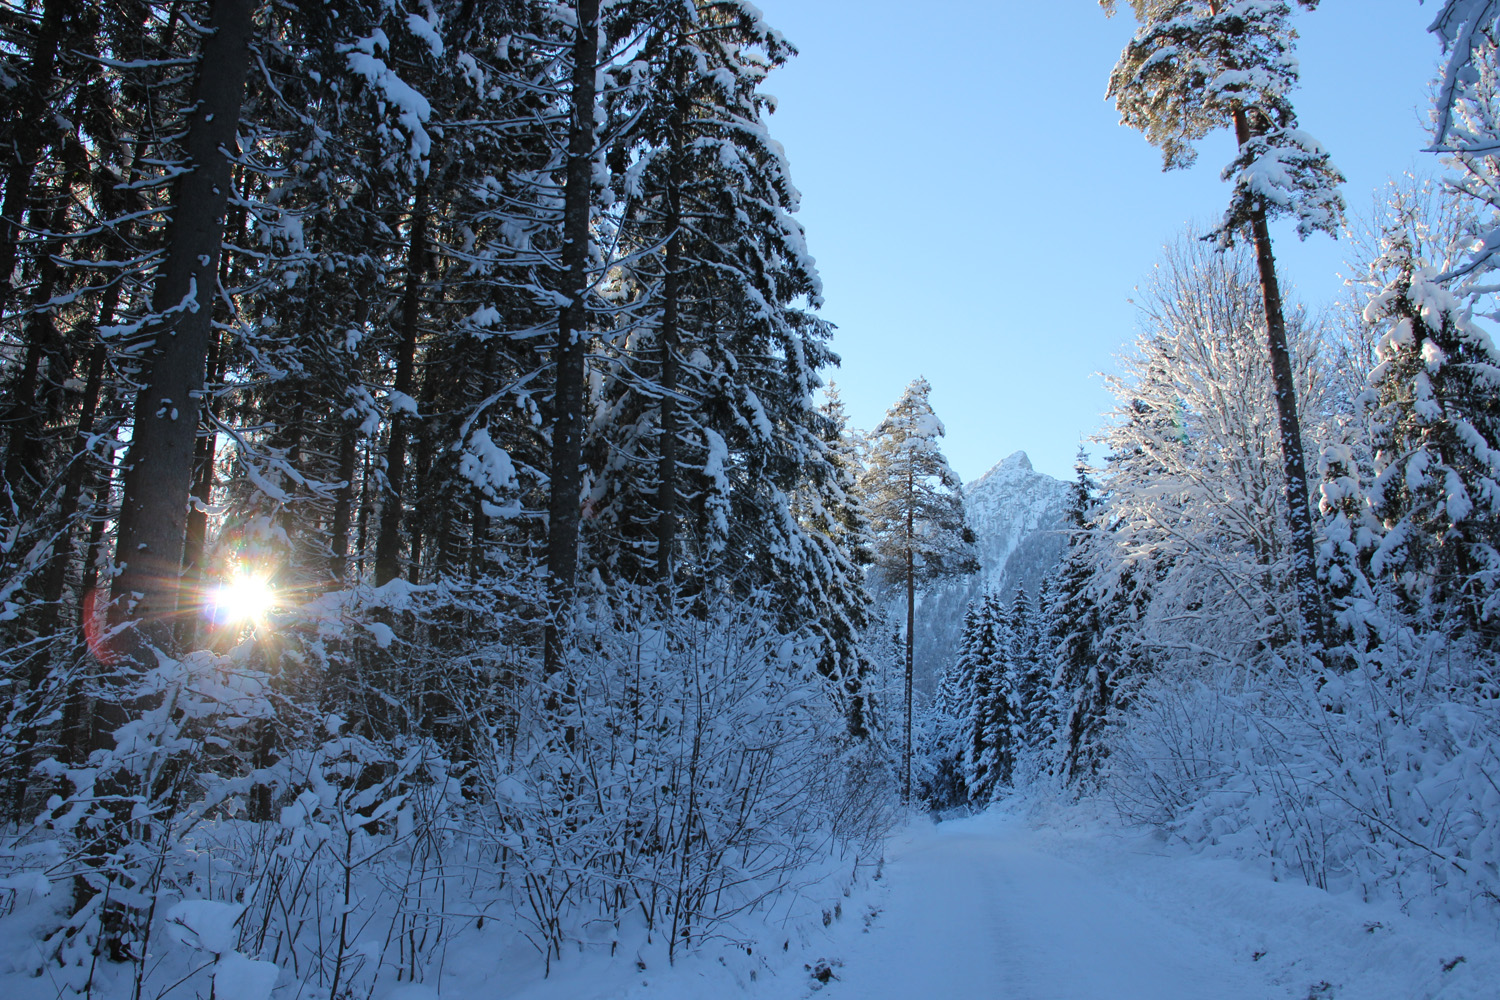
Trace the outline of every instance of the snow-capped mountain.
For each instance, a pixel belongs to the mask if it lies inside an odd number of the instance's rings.
[[[1034,470],[1025,451],[1016,451],[965,488],[966,514],[976,536],[982,569],[976,580],[969,581],[978,591],[997,590],[1009,597],[1019,586],[1035,597],[1046,575],[1066,548],[1066,536],[1062,534],[1069,484]]]
[[[967,519],[974,531],[981,564],[980,572],[964,579],[947,581],[920,591],[914,655],[915,682],[929,692],[956,649],[967,603],[992,590],[1009,599],[1020,589],[1034,602],[1046,577],[1064,553],[1067,542],[1064,523],[1069,484],[1034,470],[1025,451],[1016,451],[964,488]]]

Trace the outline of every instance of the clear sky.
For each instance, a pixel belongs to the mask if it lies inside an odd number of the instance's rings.
[[[1110,401],[1098,377],[1135,336],[1132,290],[1146,278],[1161,246],[1190,221],[1211,225],[1227,205],[1228,187],[1218,177],[1234,151],[1226,133],[1205,140],[1196,168],[1163,174],[1159,154],[1138,132],[1122,127],[1105,91],[1109,73],[1134,27],[1127,2],[1108,20],[1093,0],[1018,2],[972,0],[758,0],[768,20],[800,48],[800,57],[772,75],[765,89],[781,101],[771,132],[785,145],[803,201],[800,215],[824,280],[827,318],[839,326],[835,344],[844,365],[834,374],[855,427],[871,428],[912,378],[923,374],[933,383],[933,405],[947,426],[946,453],[956,470],[969,481],[1015,450],[1026,450],[1038,470],[1068,479],[1079,438],[1094,433]],[[1324,0],[1315,12],[1297,11],[1303,86],[1294,98],[1302,127],[1323,141],[1349,180],[1344,192],[1351,209],[1368,214],[1373,191],[1404,170],[1436,171],[1436,158],[1423,152],[1427,86],[1439,59],[1438,42],[1424,31],[1435,12],[1435,0]],[[1274,232],[1284,277],[1310,306],[1324,305],[1340,294],[1343,245],[1318,234],[1302,245],[1286,224]]]

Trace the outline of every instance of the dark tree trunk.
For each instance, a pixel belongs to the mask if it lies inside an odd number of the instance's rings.
[[[145,385],[136,398],[132,442],[126,461],[116,554],[121,569],[113,587],[117,615],[139,619],[137,641],[170,646],[172,619],[176,612],[200,404],[231,175],[225,149],[233,146],[245,89],[254,0],[214,0],[210,21],[213,31],[204,40],[185,142],[188,169],[176,183],[166,256],[153,294],[152,309],[163,317],[141,377]]]
[[[60,606],[65,586],[68,566],[73,556],[73,519],[77,512],[90,461],[88,442],[93,431],[98,407],[106,352],[102,343],[96,343],[88,356],[84,393],[73,439],[73,451],[59,504],[58,518],[59,530],[43,581],[43,599],[46,604],[44,626],[55,628],[60,620]],[[114,303],[106,303],[108,309],[101,309],[101,316],[112,316]]]
[[[26,349],[22,370],[3,420],[8,433],[3,472],[11,500],[24,510],[47,506],[42,494],[47,473],[42,470],[46,460],[45,427],[49,422],[48,406],[44,403],[41,370],[44,359],[49,361],[49,382],[62,383],[57,364],[64,354],[51,310],[45,306],[52,298],[59,272],[54,256],[60,249],[60,237],[49,236],[39,255],[38,280],[34,290],[31,309],[24,321]],[[59,205],[40,225],[57,235],[66,221],[61,204],[69,200],[65,189],[57,193]],[[31,212],[34,226],[39,211]]]
[[[592,160],[595,143],[595,75],[598,52],[599,0],[576,0],[577,29],[573,49],[572,114],[564,195],[562,266],[566,303],[559,312],[557,341],[554,349],[555,381],[552,408],[551,469],[547,555],[549,605],[544,638],[544,671],[550,675],[562,668],[562,620],[573,597],[577,575],[586,343],[586,306],[590,211],[592,203]]]
[[[1286,334],[1284,312],[1265,212],[1257,206],[1251,217],[1251,229],[1262,291],[1275,403],[1278,417],[1293,561],[1293,573],[1303,642],[1315,653],[1323,649],[1325,639],[1320,595],[1316,574],[1315,539],[1311,514],[1310,495],[1297,404],[1297,395]],[[1245,111],[1234,111],[1234,124],[1238,143],[1242,147],[1251,142],[1251,128]]]
[[[199,431],[194,450],[194,468],[182,563],[182,588],[186,598],[184,610],[198,611],[204,600],[205,565],[208,527],[208,508],[211,504],[216,481],[215,458],[217,446],[217,434],[211,420],[205,420]],[[227,349],[218,333],[211,332],[207,365],[211,385],[221,384],[225,375]],[[196,613],[179,620],[178,639],[185,649],[190,647],[197,636]],[[202,405],[207,414],[214,413],[214,402],[210,400]]]
[[[428,185],[426,179],[419,184],[414,202],[408,250],[406,284],[403,300],[395,386],[396,392],[404,396],[403,404],[414,397],[416,348],[418,341],[420,314],[420,291],[426,268],[426,249],[428,218]],[[404,510],[403,495],[407,449],[410,437],[410,423],[414,418],[402,408],[397,408],[392,415],[386,455],[388,489],[382,507],[376,543],[374,573],[377,587],[400,575],[401,532]]]
[[[680,318],[682,238],[681,193],[684,174],[682,160],[688,103],[683,72],[680,67],[674,74],[677,92],[670,123],[666,226],[669,234],[665,255],[663,286],[663,315],[660,332],[661,397],[660,412],[656,540],[657,544],[656,569],[660,598],[665,608],[669,606],[674,594],[674,555],[677,531],[677,501],[678,481],[677,458],[678,431],[677,408],[678,363],[676,355]]]
[[[64,13],[72,5],[68,0],[45,0],[34,46],[31,55],[31,71],[19,119],[25,125],[15,131],[16,139],[7,157],[4,201],[0,206],[0,275],[4,276],[0,289],[0,315],[9,307],[14,296],[13,273],[17,261],[23,221],[30,207],[32,180],[44,139],[49,130],[42,127],[47,120],[46,102],[51,90]]]

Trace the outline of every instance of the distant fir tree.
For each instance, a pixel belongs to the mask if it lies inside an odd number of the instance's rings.
[[[1011,639],[1005,606],[991,593],[968,605],[956,657],[939,688],[939,705],[955,722],[955,737],[952,748],[955,769],[961,780],[964,798],[972,805],[986,805],[1010,780],[1014,758],[1012,738],[1020,708],[1007,667],[1007,655]]]
[[[970,804],[981,807],[996,799],[1012,782],[1018,757],[1024,746],[1026,706],[1021,681],[1023,670],[1018,654],[1023,646],[1010,611],[997,594],[987,593],[979,603],[970,650],[972,686],[967,729],[968,758],[965,773]]]
[[[982,643],[978,632],[983,600],[969,602],[965,610],[964,621],[955,657],[948,663],[938,681],[924,733],[923,750],[926,766],[920,795],[931,810],[940,811],[968,803],[969,771],[974,749],[971,719],[975,696],[976,668]]]
[[[1042,642],[1053,669],[1049,709],[1053,758],[1062,781],[1073,785],[1097,773],[1104,752],[1102,737],[1111,697],[1108,672],[1100,661],[1098,646],[1102,625],[1100,611],[1091,587],[1093,575],[1091,545],[1096,527],[1098,490],[1084,451],[1080,446],[1066,514],[1069,536],[1067,552],[1049,581],[1047,609],[1042,631]]]
[[[884,587],[904,590],[907,613],[905,641],[903,799],[911,800],[913,642],[915,622],[915,592],[918,584],[949,576],[969,574],[979,569],[972,531],[965,522],[961,481],[949,466],[938,445],[945,429],[929,403],[930,384],[921,377],[911,383],[870,436],[866,465],[859,486],[870,519],[874,564]]]
[[[1259,273],[1279,426],[1288,522],[1293,545],[1293,567],[1303,640],[1316,650],[1323,644],[1323,621],[1316,572],[1315,544],[1295,381],[1268,222],[1271,217],[1293,214],[1301,237],[1320,230],[1336,236],[1345,206],[1336,186],[1344,180],[1321,145],[1299,127],[1289,98],[1298,78],[1288,2],[1270,0],[1130,0],[1140,26],[1112,73],[1109,90],[1126,124],[1141,130],[1163,153],[1165,169],[1186,167],[1196,159],[1193,143],[1217,128],[1232,128],[1239,151],[1223,176],[1235,181],[1230,206],[1215,234],[1223,247],[1246,235],[1254,248]],[[1115,0],[1100,0],[1107,13],[1115,11]],[[1297,0],[1303,7],[1315,8],[1317,0]]]
[[[1010,632],[1010,646],[1007,659],[1018,701],[1018,752],[1035,753],[1044,743],[1051,692],[1050,675],[1041,648],[1040,611],[1022,588],[1013,597],[1007,618]]]
[[[975,788],[988,785],[988,763],[985,752],[985,731],[990,702],[992,664],[996,658],[994,622],[986,613],[985,601],[982,599],[967,606],[957,654],[939,696],[958,721],[956,749],[965,798],[972,801]]]

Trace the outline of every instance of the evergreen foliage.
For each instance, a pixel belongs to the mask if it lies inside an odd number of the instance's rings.
[[[1290,23],[1291,4],[1277,0],[1131,0],[1140,26],[1111,75],[1110,90],[1125,123],[1141,130],[1163,152],[1164,170],[1190,165],[1196,155],[1192,144],[1217,128],[1233,129],[1238,155],[1225,169],[1223,177],[1234,182],[1230,205],[1214,235],[1224,249],[1243,236],[1254,246],[1279,432],[1285,511],[1290,538],[1300,637],[1314,650],[1323,644],[1323,615],[1316,577],[1315,543],[1293,361],[1268,226],[1268,219],[1291,214],[1302,238],[1317,230],[1336,235],[1345,207],[1337,185],[1344,180],[1319,143],[1299,128],[1289,97],[1298,75]],[[1114,0],[1100,0],[1107,13],[1114,11]],[[1297,0],[1303,7],[1315,8],[1317,0]]]
[[[1368,559],[1371,575],[1390,580],[1409,614],[1417,620],[1445,621],[1447,631],[1482,629],[1490,635],[1500,581],[1500,554],[1496,532],[1500,507],[1500,362],[1489,336],[1471,322],[1459,302],[1435,280],[1437,275],[1413,257],[1411,245],[1397,237],[1375,269],[1394,272],[1388,285],[1372,297],[1364,313],[1368,324],[1386,327],[1376,346],[1379,363],[1370,376],[1371,389],[1363,401],[1371,425],[1375,477],[1369,488],[1370,511],[1381,521],[1382,537]]]
[[[973,573],[978,567],[972,530],[965,524],[961,483],[939,448],[938,441],[946,432],[929,403],[930,384],[922,377],[912,382],[870,435],[860,487],[870,523],[877,587],[887,593],[903,592],[906,601],[903,796],[909,799],[911,790],[913,651],[916,585],[946,576]]]
[[[1103,733],[1112,701],[1109,671],[1100,661],[1098,648],[1104,625],[1092,589],[1092,562],[1090,548],[1097,527],[1099,491],[1080,445],[1068,510],[1069,537],[1067,554],[1051,579],[1044,603],[1046,611],[1040,638],[1043,651],[1053,665],[1047,716],[1053,743],[1047,750],[1064,781],[1073,783],[1096,775],[1104,752]]]
[[[262,929],[239,936],[240,960],[282,963],[329,996],[372,989],[376,970],[351,951],[363,891],[412,922],[401,948],[408,973],[426,960],[416,923],[443,928],[426,903],[361,879],[393,850],[457,892],[438,842],[496,859],[506,906],[531,905],[540,949],[555,957],[588,920],[637,908],[673,948],[695,945],[723,914],[797,881],[787,874],[879,831],[887,802],[869,672],[866,523],[852,485],[858,462],[836,403],[817,405],[824,373],[836,363],[784,153],[769,132],[765,77],[795,52],[750,4],[681,0],[380,3],[222,0],[81,5],[47,0],[0,17],[5,192],[0,211],[0,446],[1,450],[0,677],[13,697],[0,726],[0,802],[10,830],[58,844],[53,873],[73,883],[68,942],[48,955],[82,989],[100,961],[149,978],[146,951],[163,918],[149,903],[196,894],[197,862],[175,868],[212,821],[280,845],[235,856],[281,877],[300,864],[316,897],[239,886]],[[279,907],[321,906],[341,882],[336,938],[265,937]]]

